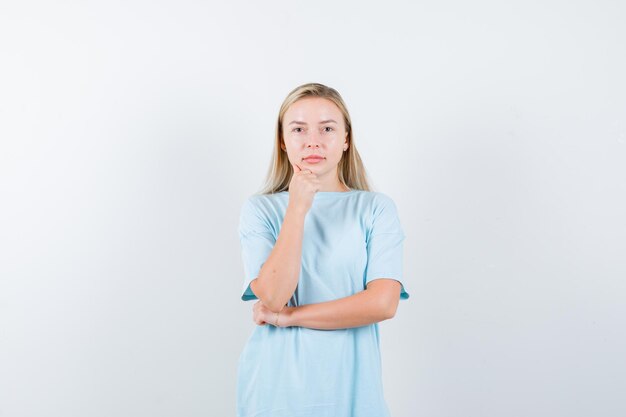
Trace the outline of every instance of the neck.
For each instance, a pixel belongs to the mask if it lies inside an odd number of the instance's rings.
[[[329,184],[322,182],[321,186],[319,191],[326,192],[343,192],[350,191],[350,188],[345,185],[342,183],[337,179],[334,179],[336,180]]]
[[[330,189],[325,188],[321,188],[320,190],[317,191],[326,192],[345,192],[350,191],[350,188],[342,184],[337,185],[337,186]]]

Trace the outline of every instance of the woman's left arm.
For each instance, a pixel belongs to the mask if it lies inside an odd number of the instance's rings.
[[[278,317],[278,327],[287,327],[294,326],[325,330],[349,328],[363,326],[393,318],[397,308],[400,297],[401,286],[399,282],[393,279],[380,278],[369,282],[366,289],[350,296],[325,302],[304,305],[295,307],[284,306]],[[261,322],[266,322],[274,326],[276,315],[261,304],[255,310],[255,315],[262,316]]]

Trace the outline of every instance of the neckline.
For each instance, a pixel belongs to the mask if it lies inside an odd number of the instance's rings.
[[[355,189],[351,189],[347,191],[320,191],[316,192],[314,198],[325,197],[323,198],[336,196],[349,195],[359,191]],[[290,191],[282,191],[279,193],[283,194],[288,195]]]

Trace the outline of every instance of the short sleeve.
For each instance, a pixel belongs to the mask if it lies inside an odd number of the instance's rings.
[[[380,199],[374,207],[372,225],[366,244],[367,252],[367,264],[365,272],[365,285],[371,281],[380,278],[390,278],[399,281],[402,287],[400,296],[400,300],[409,298],[409,293],[405,290],[403,282],[403,242],[405,238],[394,201],[389,197],[383,194],[379,194]]]
[[[250,282],[257,278],[261,268],[269,256],[274,246],[276,240],[267,219],[263,217],[251,199],[247,199],[241,208],[239,224],[239,234],[241,246],[244,275],[244,279],[241,298],[244,301],[258,299],[250,287]]]

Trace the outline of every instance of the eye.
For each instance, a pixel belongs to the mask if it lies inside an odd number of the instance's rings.
[[[331,127],[329,126],[326,126],[325,129],[335,130]]]
[[[294,127],[296,128],[292,129],[292,132],[297,131],[297,129],[302,129],[299,127]]]

